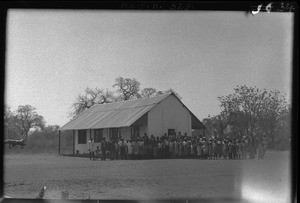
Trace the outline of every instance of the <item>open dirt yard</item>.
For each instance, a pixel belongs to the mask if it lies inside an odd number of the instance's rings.
[[[56,199],[61,197],[61,191],[68,191],[71,199],[136,199],[140,200],[155,199],[186,199],[219,198],[234,198],[248,200],[251,202],[255,201],[280,202],[289,202],[290,190],[290,157],[289,152],[267,152],[266,157],[262,160],[258,159],[250,160],[205,160],[183,159],[157,160],[92,161],[87,158],[69,157],[52,154],[4,154],[4,194],[16,198],[35,198],[38,194],[41,188],[45,185],[47,188],[44,198],[48,199]]]

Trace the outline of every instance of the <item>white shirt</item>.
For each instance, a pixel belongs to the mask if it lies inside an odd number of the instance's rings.
[[[143,147],[144,143],[143,141],[139,141],[139,143],[138,141],[139,147]]]
[[[133,147],[132,143],[128,142],[127,144],[128,148],[128,154],[130,154],[130,156],[133,152]]]
[[[90,140],[88,142],[88,148],[91,152],[95,151],[94,142]]]

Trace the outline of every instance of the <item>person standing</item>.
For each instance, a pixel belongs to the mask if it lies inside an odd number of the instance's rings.
[[[263,142],[262,138],[259,138],[258,143],[258,157],[259,159],[263,159],[263,150],[264,152],[263,146]]]
[[[138,149],[137,144],[135,139],[132,139],[131,143],[132,145],[132,158],[131,156],[132,159],[136,159],[136,157]]]
[[[166,156],[165,142],[165,138],[166,139],[164,135],[162,138],[161,136],[161,140],[162,152],[162,158],[164,159]]]
[[[158,158],[158,147],[159,137],[156,138],[156,140],[154,136],[153,145],[153,158],[156,159]]]
[[[169,143],[169,138],[166,137],[164,142],[165,148],[165,158],[170,158]]]
[[[212,141],[210,138],[208,146],[208,155],[209,159],[212,159],[213,153],[213,148]]]
[[[213,149],[214,155],[214,159],[218,159],[218,145],[216,140],[214,140],[213,143]]]
[[[109,149],[110,160],[114,160],[115,156],[115,145],[114,141],[109,141],[108,144],[107,148]]]
[[[190,150],[191,152],[190,155],[191,153],[190,158],[195,158],[194,154],[195,156],[194,146],[195,148],[194,140],[191,140],[190,145]]]
[[[183,139],[183,135],[182,137],[180,130],[178,133],[178,140],[179,140]]]
[[[201,148],[200,141],[198,141],[196,145],[197,159],[200,159],[201,155]]]
[[[222,148],[223,148],[222,143],[220,139],[220,137],[217,141],[217,155],[219,160],[221,158],[223,153],[221,152],[223,151]]]
[[[133,153],[133,146],[131,140],[128,140],[127,145],[128,154],[128,158],[130,159],[134,158],[132,157]]]
[[[177,140],[174,140],[174,158],[178,158],[179,150],[179,145]]]
[[[138,141],[138,147],[139,145],[138,152],[139,152],[138,155],[138,159],[143,159],[144,155],[144,150],[145,152],[144,147],[144,141],[140,138]]]
[[[263,158],[265,155],[267,147],[267,143],[265,138],[264,136],[262,141],[263,149]]]
[[[233,141],[229,140],[228,145],[228,158],[231,159],[232,159],[232,154],[233,156],[232,151],[232,142]]]
[[[187,149],[187,158],[191,158],[191,141],[189,137],[186,143]]]
[[[115,158],[113,159],[118,160],[119,158],[119,151],[120,153],[119,147],[118,140],[115,140],[115,145],[114,143],[115,151]]]
[[[143,146],[144,150],[143,159],[148,159],[149,157],[149,153],[150,155],[149,150],[150,152],[149,148],[150,150],[148,135],[147,137],[145,133],[145,136],[143,138],[144,144],[144,148]]]
[[[125,141],[127,140],[123,141],[125,142],[125,159],[128,159],[128,144],[129,140]]]
[[[139,145],[138,140],[134,140],[133,143],[133,147],[134,159],[138,159],[139,157],[139,152],[140,154],[139,149]]]
[[[182,149],[181,154],[182,158],[186,158],[187,153],[186,142],[183,136],[183,139],[181,143],[181,151]]]
[[[120,156],[121,160],[124,160],[125,158],[125,149],[126,145],[123,138],[122,138],[120,142],[119,141],[120,152]]]
[[[100,150],[99,146],[97,146],[95,152],[95,156],[96,158],[94,159],[98,160],[100,152]]]
[[[106,144],[107,146],[105,139],[106,138],[103,138],[101,144],[101,151],[102,157],[101,155],[101,160],[105,161],[106,157]]]
[[[209,143],[207,139],[206,138],[203,145],[204,159],[208,159],[209,155],[208,146],[209,148]]]
[[[90,138],[89,142],[88,140],[88,148],[89,152],[90,160],[95,160],[94,155],[95,157],[95,150],[93,138]]]
[[[169,153],[170,157],[168,158],[174,158],[174,142],[172,138],[170,138],[169,141]]]
[[[226,159],[228,158],[228,141],[229,140],[225,139],[223,141],[223,158]]]
[[[163,158],[163,147],[162,140],[161,137],[158,141],[158,158],[161,159]]]
[[[153,159],[154,157],[154,152],[155,142],[155,138],[152,134],[151,137],[149,141],[149,147],[150,145],[149,154],[150,159]]]
[[[178,143],[178,157],[181,158],[183,157],[184,152],[183,145],[183,141],[180,139]]]
[[[241,143],[241,147],[242,147],[241,151],[241,155],[242,159],[247,159],[247,144],[245,140],[242,140]]]

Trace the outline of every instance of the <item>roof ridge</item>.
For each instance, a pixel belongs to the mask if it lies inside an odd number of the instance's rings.
[[[92,107],[94,107],[98,105],[103,105],[112,104],[127,102],[134,101],[143,100],[150,99],[158,97],[167,96],[165,95],[170,95],[173,93],[165,93],[163,94],[151,97],[147,97],[136,99],[126,100],[118,101],[107,103],[103,103],[101,104],[101,103],[93,105]]]
[[[122,108],[115,109],[105,110],[94,110],[91,112],[105,112],[114,111],[118,111],[128,109],[138,108],[142,107],[149,106],[156,104],[157,103],[150,103],[152,104],[142,105],[132,107]],[[88,111],[87,113],[89,113]]]

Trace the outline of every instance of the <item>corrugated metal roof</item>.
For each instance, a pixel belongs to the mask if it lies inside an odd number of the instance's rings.
[[[159,96],[153,97],[134,100],[130,100],[119,102],[104,104],[98,104],[86,110],[68,123],[59,129],[61,130],[67,130],[90,129],[107,128],[120,127],[124,127],[129,126],[135,122],[157,104],[172,94],[165,94]]]

